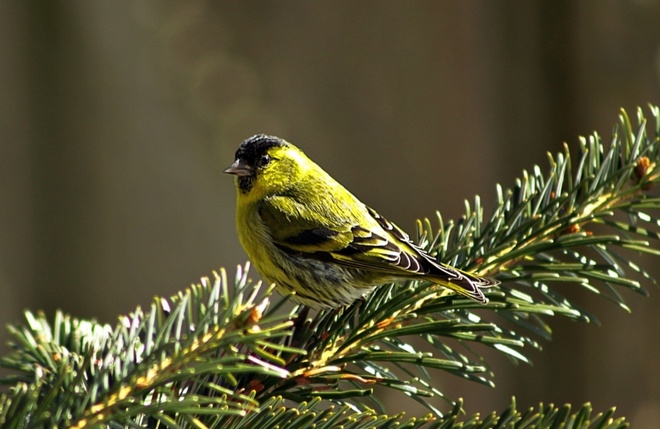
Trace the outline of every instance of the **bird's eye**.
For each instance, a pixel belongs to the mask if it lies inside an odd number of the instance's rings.
[[[261,158],[257,161],[258,167],[263,167],[267,165],[271,162],[271,158],[268,154],[261,156]]]

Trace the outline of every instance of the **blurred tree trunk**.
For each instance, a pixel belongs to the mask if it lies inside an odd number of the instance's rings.
[[[85,293],[83,282],[87,265],[84,251],[85,233],[90,227],[86,203],[90,198],[90,175],[88,169],[94,169],[87,158],[87,144],[74,136],[80,123],[86,119],[81,109],[79,88],[83,87],[82,58],[74,53],[80,50],[84,36],[77,31],[79,24],[65,3],[41,1],[29,1],[25,3],[26,49],[28,53],[25,74],[28,90],[30,129],[31,187],[27,194],[31,197],[34,260],[29,264],[35,268],[33,304],[50,312],[60,296],[65,295],[72,308],[85,308],[93,303],[93,295]]]

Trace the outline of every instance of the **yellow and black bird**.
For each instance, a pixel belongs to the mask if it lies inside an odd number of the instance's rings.
[[[285,293],[295,292],[294,299],[313,308],[332,308],[352,303],[379,285],[400,280],[424,280],[444,286],[460,294],[485,304],[487,300],[481,289],[496,285],[497,281],[472,275],[441,263],[413,243],[405,232],[364,204],[291,143],[277,137],[265,135],[256,135],[242,142],[236,152],[234,163],[223,172],[234,175],[237,192],[237,228],[240,241],[252,263],[265,280],[276,284],[279,291]]]

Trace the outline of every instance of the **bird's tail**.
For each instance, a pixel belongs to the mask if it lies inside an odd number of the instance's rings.
[[[448,288],[461,295],[465,296],[482,304],[488,303],[488,300],[481,289],[489,288],[497,285],[501,283],[496,280],[467,273],[446,265],[439,265],[439,272],[434,274],[431,278],[439,284]]]

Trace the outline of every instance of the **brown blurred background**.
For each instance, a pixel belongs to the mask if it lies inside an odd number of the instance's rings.
[[[231,178],[222,173],[241,140],[260,131],[292,140],[367,203],[412,232],[415,220],[440,210],[447,219],[461,215],[464,200],[478,194],[492,206],[495,182],[509,188],[522,169],[546,163],[546,151],[558,152],[565,140],[575,149],[579,136],[596,130],[608,140],[620,106],[634,115],[636,107],[660,102],[660,1],[390,1],[278,2],[142,1],[52,1],[0,2],[0,322],[20,322],[23,308],[64,311],[114,324],[117,315],[148,304],[154,295],[169,296],[222,265],[230,270],[245,259],[234,230],[234,191]],[[660,419],[660,290],[652,287],[649,300],[626,292],[632,316],[595,296],[584,295],[583,304],[602,319],[602,327],[552,320],[556,336],[541,353],[527,350],[535,366],[515,366],[499,355],[491,355],[497,386],[494,390],[445,375],[437,384],[452,397],[464,396],[468,412],[501,410],[514,394],[522,408],[542,402],[581,404],[591,400],[597,410],[615,405],[640,428]],[[413,416],[424,412],[415,403],[390,403],[392,413],[406,407]],[[658,262],[641,260],[648,267]]]

